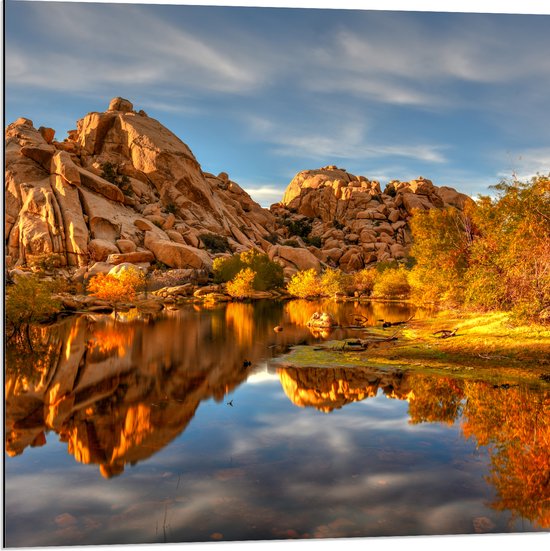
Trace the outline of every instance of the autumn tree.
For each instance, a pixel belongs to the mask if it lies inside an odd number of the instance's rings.
[[[536,319],[542,311],[550,306],[550,177],[538,176],[526,183],[515,180],[511,182],[505,181],[494,187],[497,193],[496,197],[479,197],[476,209],[472,211],[473,220],[481,235],[474,240],[470,252],[469,267],[465,275],[468,283],[465,298],[467,302],[475,306],[511,310],[520,317]]]
[[[227,283],[226,288],[229,295],[235,298],[242,299],[251,296],[254,291],[253,284],[256,274],[251,268],[244,268],[231,281]]]
[[[267,254],[251,249],[241,253],[226,257],[219,257],[214,260],[213,267],[214,281],[217,283],[224,283],[233,280],[238,273],[244,269],[249,268],[253,271],[255,275],[253,283],[253,289],[262,291],[273,289],[283,286],[284,281],[283,270],[282,266],[275,262],[270,260]]]
[[[115,274],[108,274],[100,273],[89,280],[88,287],[88,291],[94,296],[111,304],[116,312],[117,308],[120,303],[134,300],[138,290],[144,286],[145,282],[145,275],[139,268],[126,268]]]
[[[28,344],[32,347],[30,335],[30,329],[31,325],[45,321],[58,311],[61,306],[60,301],[55,298],[56,282],[41,279],[35,275],[19,276],[15,282],[6,288],[5,311],[5,317],[8,339],[16,338],[26,334]]]
[[[410,294],[409,273],[403,266],[396,268],[389,268],[383,271],[377,273],[374,282],[372,293],[373,296],[381,298],[391,299],[406,298]]]
[[[338,269],[327,268],[321,275],[319,281],[322,296],[334,297],[337,294],[346,292],[349,286],[350,278],[347,274]]]
[[[468,268],[468,260],[469,250],[473,240],[474,230],[469,214],[452,207],[442,209],[432,209],[425,211],[416,210],[410,222],[413,239],[413,245],[411,251],[411,255],[416,262],[411,272],[410,282],[412,289],[413,297],[420,301],[437,302],[451,302],[458,303],[462,302],[464,294],[464,276]]]
[[[314,268],[307,270],[298,272],[292,276],[287,285],[287,291],[293,296],[300,298],[311,298],[323,295],[319,277],[317,272]]]

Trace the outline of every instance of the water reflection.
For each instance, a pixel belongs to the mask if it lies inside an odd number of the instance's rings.
[[[33,352],[18,345],[7,350],[6,401],[6,451],[11,457],[21,455],[26,448],[45,446],[49,431],[55,432],[78,462],[96,465],[105,479],[123,473],[127,465],[142,462],[160,451],[188,428],[201,403],[211,400],[221,402],[244,383],[261,362],[297,343],[318,341],[305,325],[314,311],[327,311],[343,326],[356,313],[366,316],[373,325],[380,319],[399,322],[412,314],[407,305],[314,303],[302,300],[287,303],[234,303],[206,308],[196,306],[166,313],[156,319],[142,319],[132,311],[116,322],[105,316],[79,318],[33,332]],[[360,402],[374,401],[381,396],[406,403],[409,425],[436,424],[449,427],[459,422],[462,436],[490,450],[490,469],[486,476],[496,493],[492,506],[497,510],[507,510],[544,528],[550,527],[550,393],[519,387],[502,388],[483,381],[469,381],[366,366],[354,368],[280,368],[275,371],[287,400],[301,408],[330,413]],[[259,390],[254,398],[258,410],[272,402]],[[353,330],[336,329],[330,338],[339,338],[353,334]],[[325,536],[352,534],[338,529]],[[308,431],[303,432],[303,445],[307,447]],[[272,330],[277,324],[284,328],[279,334]],[[339,444],[341,454],[346,448]]]

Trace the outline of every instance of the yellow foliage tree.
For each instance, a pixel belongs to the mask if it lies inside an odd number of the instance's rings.
[[[226,289],[229,295],[235,298],[240,298],[240,299],[249,297],[254,291],[253,284],[256,273],[250,268],[246,268],[239,271],[233,279],[227,283]]]
[[[406,269],[402,267],[397,268],[388,268],[381,273],[377,274],[373,289],[373,296],[383,298],[393,299],[402,298],[408,296],[410,292],[410,285],[408,279],[408,273]]]
[[[292,295],[301,298],[319,297],[323,294],[318,275],[316,270],[312,268],[308,270],[298,272],[292,276],[287,285],[287,290]]]
[[[375,268],[365,268],[352,274],[352,287],[357,291],[361,293],[365,293],[369,295],[372,293],[376,277],[378,273]]]
[[[321,290],[321,294],[325,296],[333,297],[338,293],[345,293],[349,285],[350,277],[339,269],[335,269],[327,268],[320,277],[319,283]]]

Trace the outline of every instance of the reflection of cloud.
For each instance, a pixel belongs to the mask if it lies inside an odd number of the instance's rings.
[[[272,383],[279,380],[278,374],[274,373],[269,373],[266,366],[264,371],[258,371],[250,375],[246,380],[246,384],[257,384]]]

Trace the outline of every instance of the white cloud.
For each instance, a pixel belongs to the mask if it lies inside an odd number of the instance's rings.
[[[462,15],[456,15],[439,28],[435,23],[428,25],[426,19],[418,20],[407,14],[392,14],[377,13],[369,25],[369,15],[364,16],[369,30],[361,34],[350,28],[341,29],[315,50],[312,60],[315,69],[304,74],[303,86],[320,93],[347,93],[357,97],[388,104],[413,106],[437,109],[459,106],[477,107],[479,103],[479,96],[464,96],[460,92],[459,84],[502,85],[511,83],[520,84],[526,88],[536,88],[549,81],[550,69],[547,38],[528,36],[518,20],[513,28],[503,20],[489,19],[483,16],[467,19]],[[498,97],[508,95],[505,87],[498,92]],[[507,34],[513,30],[514,40]]]
[[[6,49],[6,80],[11,85],[31,85],[58,91],[89,91],[115,85],[146,85],[159,87],[184,88],[229,93],[247,93],[262,85],[266,68],[251,53],[235,47],[231,52],[226,50],[220,38],[199,36],[162,19],[138,6],[102,6],[101,10],[84,5],[51,4],[46,11],[37,6],[43,16],[40,22],[39,32],[46,41],[48,36],[64,38],[61,45],[54,40],[45,52],[32,47],[37,41],[9,40]],[[74,48],[67,50],[67,42],[74,44]]]
[[[284,188],[279,188],[272,186],[261,186],[259,187],[247,186],[242,188],[257,202],[264,207],[268,207],[272,204],[281,201],[284,193]]]
[[[507,168],[499,172],[498,176],[505,178],[509,178],[514,175],[521,180],[527,180],[539,174],[546,175],[550,173],[550,147],[542,147],[538,148],[532,148],[520,150],[513,154],[509,151],[506,155],[506,161],[503,161]],[[504,159],[504,154],[500,156]]]
[[[252,128],[263,141],[273,144],[273,151],[277,154],[289,157],[303,157],[317,160],[329,164],[334,159],[355,159],[393,157],[403,157],[435,163],[445,163],[446,159],[442,152],[445,147],[441,145],[421,144],[389,144],[378,143],[369,136],[362,121],[339,121],[338,124],[320,123],[312,130],[296,128],[292,129],[264,121],[264,127],[270,129],[266,132],[258,131],[259,127],[256,123]]]

